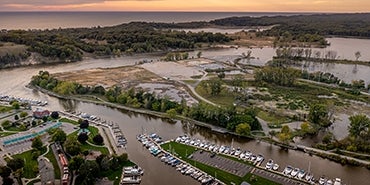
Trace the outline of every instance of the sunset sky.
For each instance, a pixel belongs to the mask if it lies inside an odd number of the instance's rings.
[[[0,11],[209,11],[240,12],[370,12],[370,0],[0,0]]]

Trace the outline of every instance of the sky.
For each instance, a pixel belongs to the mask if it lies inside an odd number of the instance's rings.
[[[370,12],[370,0],[0,0],[0,11],[199,11],[222,12]]]

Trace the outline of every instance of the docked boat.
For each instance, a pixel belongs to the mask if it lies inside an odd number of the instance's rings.
[[[307,174],[306,175],[305,180],[308,181],[310,181],[313,177],[313,175],[309,173]]]
[[[129,177],[126,177],[122,178],[122,179],[120,183],[121,184],[140,184],[141,180],[141,177],[139,176],[133,176]]]
[[[139,167],[129,167],[122,169],[124,170],[123,172],[125,177],[130,176],[137,176],[141,175],[139,176],[143,175],[144,171]]]
[[[325,185],[327,181],[327,179],[326,178],[322,176],[321,178],[320,176],[319,182],[318,180],[319,185]]]
[[[293,177],[297,176],[298,172],[299,172],[299,168],[294,168],[291,173],[290,175]]]
[[[257,164],[258,162],[262,162],[264,159],[263,155],[261,154],[259,154],[256,159]]]
[[[273,170],[277,171],[279,168],[279,164],[275,163],[272,168]]]
[[[270,169],[272,168],[274,164],[273,165],[273,160],[271,159],[269,159],[265,167],[265,168],[269,170]]]
[[[297,175],[299,179],[302,179],[305,175],[306,174],[305,170],[302,169],[300,170],[299,171],[298,175]]]
[[[333,185],[333,182],[330,178],[326,183],[326,185]]]
[[[342,183],[340,178],[336,178],[334,184],[335,185],[341,185]]]
[[[287,175],[288,175],[292,172],[293,168],[291,166],[287,166],[284,170],[283,173]]]

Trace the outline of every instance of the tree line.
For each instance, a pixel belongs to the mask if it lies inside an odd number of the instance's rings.
[[[31,84],[63,95],[86,94],[91,94],[103,97],[110,102],[119,104],[135,108],[144,109],[153,111],[166,113],[170,117],[176,117],[177,115],[186,117],[218,126],[234,131],[239,124],[248,124],[252,130],[259,130],[261,127],[257,119],[255,118],[256,114],[253,109],[247,109],[243,111],[239,111],[234,107],[219,107],[201,103],[190,106],[187,105],[184,99],[180,102],[173,101],[166,97],[162,97],[153,93],[146,92],[141,89],[136,89],[132,88],[128,90],[124,90],[118,86],[114,86],[109,88],[105,88],[101,86],[96,86],[92,87],[88,86],[84,86],[75,82],[61,81],[53,77],[46,71],[40,71],[39,74],[32,77]]]
[[[211,24],[222,26],[268,26],[275,25],[272,29],[261,32],[266,35],[275,36],[280,36],[287,31],[294,35],[317,34],[323,36],[332,35],[341,36],[370,37],[370,13],[359,13],[357,14],[323,14],[303,15],[281,16],[243,17],[232,17],[210,21]]]
[[[218,33],[201,32],[196,33],[166,29],[157,29],[154,24],[136,22],[115,26],[107,27],[56,29],[48,30],[12,30],[0,32],[0,41],[7,42],[11,42],[28,46],[28,51],[39,53],[43,56],[61,60],[74,61],[82,60],[83,53],[88,53],[100,56],[115,56],[124,53],[128,54],[161,51],[165,51],[177,49],[189,49],[194,48],[201,43],[222,43],[230,41],[230,38],[225,35]]]

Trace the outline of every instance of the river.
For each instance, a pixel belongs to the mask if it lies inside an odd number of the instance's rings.
[[[118,123],[122,130],[128,140],[128,152],[130,159],[145,169],[142,184],[146,185],[153,184],[197,184],[192,178],[182,175],[172,168],[160,162],[160,160],[151,156],[147,150],[143,148],[136,139],[136,135],[142,132],[142,128],[148,132],[156,132],[166,140],[175,138],[179,135],[186,134],[220,144],[231,145],[233,136],[211,132],[210,130],[192,125],[180,123],[172,124],[150,116],[122,111],[104,106],[74,101],[66,101],[55,98],[27,88],[25,86],[30,80],[32,75],[36,75],[39,70],[49,70],[51,73],[100,67],[114,67],[118,66],[131,65],[138,61],[146,59],[151,59],[156,60],[159,56],[145,55],[134,56],[110,59],[91,59],[76,63],[63,64],[46,66],[36,66],[16,68],[12,69],[0,70],[0,94],[6,94],[49,101],[48,109],[53,110],[57,110],[72,109],[78,111],[87,112],[101,117],[104,119]],[[288,164],[308,170],[309,161],[311,164],[311,170],[316,176],[325,175],[331,178],[340,177],[346,184],[361,185],[368,184],[368,177],[370,177],[370,171],[364,168],[359,167],[345,166],[314,156],[310,156],[298,151],[286,151],[266,143],[234,137],[234,147],[240,147],[246,150],[250,150],[255,153],[260,153],[264,155],[266,159],[272,158],[276,162],[283,168]]]

